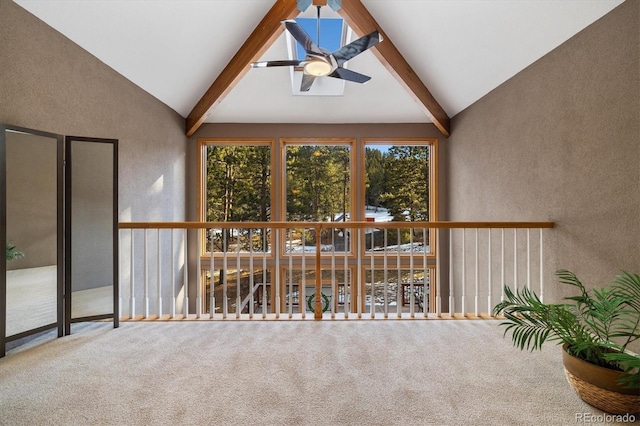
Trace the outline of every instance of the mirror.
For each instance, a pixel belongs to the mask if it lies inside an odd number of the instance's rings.
[[[101,139],[66,137],[67,170],[66,183],[67,204],[66,227],[67,236],[68,264],[67,286],[70,290],[70,323],[82,319],[113,318],[117,275],[114,271],[117,247],[115,243],[117,210],[116,173],[116,141]]]
[[[3,140],[4,182],[6,194],[2,209],[6,220],[3,232],[6,245],[5,282],[1,289],[6,296],[4,339],[9,340],[60,325],[62,272],[61,258],[62,228],[61,199],[62,167],[61,162],[62,138],[57,135],[0,125]]]
[[[76,137],[66,137],[64,146],[62,136],[0,123],[0,240],[6,240],[6,260],[0,263],[0,358],[6,354],[7,342],[16,341],[40,332],[57,327],[59,337],[70,332],[70,322],[113,317],[114,327],[118,327],[117,309],[118,293],[116,282],[118,276],[117,215],[117,140]]]

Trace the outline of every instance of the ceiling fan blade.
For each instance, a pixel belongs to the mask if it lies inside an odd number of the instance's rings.
[[[379,43],[382,39],[378,31],[373,31],[373,32],[358,39],[348,44],[333,52],[332,54],[336,60],[338,66],[340,66],[357,55]]]
[[[323,55],[323,53],[306,32],[298,23],[293,20],[285,20],[284,24],[286,28],[291,34],[295,40],[299,42],[307,52],[310,52]]]
[[[328,76],[341,79],[359,83],[365,83],[369,81],[371,77],[340,67],[338,67],[330,74]]]
[[[305,92],[309,91],[316,77],[312,75],[304,73],[303,72],[301,85],[300,89],[300,92]]]
[[[277,60],[273,61],[268,61],[252,62],[251,64],[252,68],[276,67],[285,66],[298,66],[304,61],[294,60]]]

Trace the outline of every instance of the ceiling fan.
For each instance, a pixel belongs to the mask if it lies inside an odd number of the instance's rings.
[[[308,92],[317,77],[326,76],[359,83],[366,83],[371,77],[343,68],[342,65],[351,59],[382,41],[382,38],[378,31],[374,31],[332,52],[326,50],[316,44],[302,27],[294,20],[287,20],[282,22],[294,38],[305,49],[306,55],[305,60],[284,60],[252,62],[251,67],[256,68],[286,66],[303,67],[303,74],[300,91]],[[320,35],[320,6],[317,6],[317,39],[319,45]]]

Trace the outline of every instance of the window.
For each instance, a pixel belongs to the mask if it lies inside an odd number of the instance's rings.
[[[433,161],[436,145],[432,142],[404,140],[395,141],[381,140],[367,140],[365,144],[365,163],[364,170],[365,194],[364,199],[365,219],[374,222],[426,222],[436,220],[435,194],[436,170]],[[373,228],[367,230],[367,249],[373,251],[385,247],[401,251],[413,251],[430,253],[429,230],[383,230]]]
[[[270,208],[271,196],[270,192],[271,182],[270,146],[265,145],[223,144],[206,145],[206,221],[213,222],[242,221],[268,221]]]
[[[330,52],[337,50],[345,44],[345,37],[346,33],[343,20],[336,18],[320,18],[320,46]],[[317,33],[318,20],[315,18],[296,18],[296,22],[304,29],[314,42],[318,46]],[[296,59],[302,60],[307,56],[303,46],[296,42]]]
[[[270,220],[272,194],[271,173],[272,168],[271,161],[272,140],[255,140],[251,141],[224,141],[206,142],[202,144],[200,153],[202,158],[199,197],[204,201],[200,207],[200,220],[208,222],[265,222]],[[229,229],[214,230],[206,236],[207,247],[212,247],[217,252],[225,252],[233,249],[239,251],[269,251],[270,231],[260,229],[248,230],[244,235]]]
[[[437,196],[436,139],[362,139],[358,145],[352,138],[283,138],[277,141],[269,139],[236,140],[220,139],[200,139],[199,220],[212,222],[243,221],[324,221],[339,222],[353,220],[366,220],[374,222],[399,221],[436,221]]]
[[[366,215],[383,218],[393,221],[430,221],[430,145],[366,145],[365,151]]]
[[[310,144],[303,142],[289,142],[285,144],[286,156],[286,221],[343,221],[349,215],[351,204],[351,173],[350,169],[351,159],[350,147],[344,145]]]
[[[309,222],[343,222],[349,220],[353,204],[351,199],[352,193],[352,151],[353,140],[348,139],[332,141],[283,139],[285,162],[283,182],[286,194],[284,218],[290,222],[304,221]],[[287,232],[285,251],[297,253],[315,251],[318,237],[315,231],[293,228]],[[345,249],[345,238],[338,235],[340,231],[329,229],[323,229],[320,236],[320,243],[323,250],[334,247],[341,252]]]
[[[249,312],[272,312],[277,305],[281,312],[306,312],[316,280],[316,258],[322,256],[321,286],[328,302],[324,301],[323,308],[344,312],[366,307],[394,306],[400,312],[408,302],[412,310],[429,311],[435,293],[430,284],[434,266],[429,229],[389,228],[375,225],[380,222],[427,222],[437,220],[437,140],[430,139],[281,138],[244,140],[199,139],[199,220],[213,222],[247,222],[246,227],[211,229],[202,241],[201,271],[205,289],[202,296],[207,299],[205,309],[232,313]],[[323,225],[319,236],[315,228],[303,228],[298,222],[331,222]],[[254,222],[289,222],[277,229],[262,228]],[[355,229],[348,226],[351,221],[371,221],[371,226]],[[355,283],[364,283],[360,289]]]

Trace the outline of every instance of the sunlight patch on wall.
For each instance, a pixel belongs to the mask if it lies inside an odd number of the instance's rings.
[[[164,188],[164,175],[161,175],[154,183],[151,187],[149,192],[151,193],[149,194],[157,194],[162,192]]]

